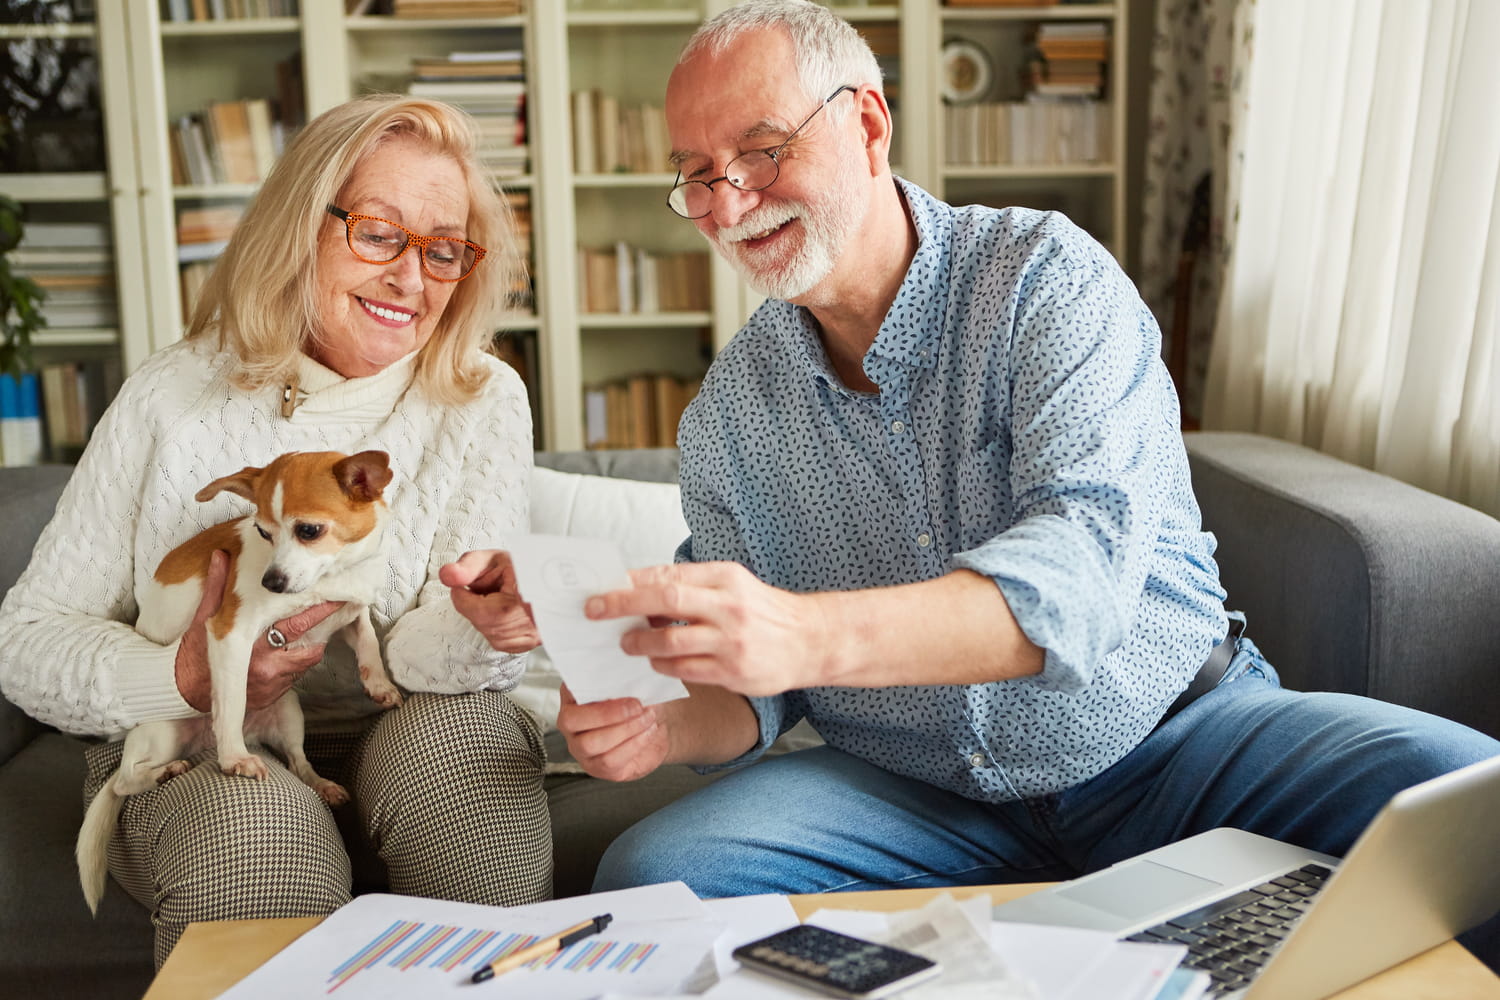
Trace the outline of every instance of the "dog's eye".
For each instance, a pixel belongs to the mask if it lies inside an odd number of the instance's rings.
[[[257,523],[255,526],[257,532],[265,541],[271,541],[271,537],[267,531],[266,531]]]
[[[306,542],[310,542],[315,540],[321,536],[324,530],[322,525],[315,524],[301,523],[296,526],[295,531],[296,537],[300,540]]]

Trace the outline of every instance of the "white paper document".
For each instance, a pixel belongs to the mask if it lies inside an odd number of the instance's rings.
[[[702,990],[715,979],[713,946],[726,927],[683,883],[677,882],[507,908],[385,894],[363,894],[328,917],[226,993],[223,1000],[324,998],[374,1000],[452,995],[529,1000],[583,1000],[609,993],[625,996],[663,996],[688,988]],[[614,917],[604,931],[476,986],[471,975],[495,959],[604,912]]]
[[[624,632],[646,624],[641,617],[591,621],[583,613],[587,598],[611,590],[629,588],[630,580],[624,559],[615,542],[571,536],[531,534],[514,537],[508,546],[523,599],[529,604],[547,652],[578,703],[633,696],[646,706],[688,696],[683,682],[653,671],[647,658],[626,655],[618,645]]]
[[[1000,922],[991,925],[991,946],[1013,967],[1031,979],[1046,1000],[1152,1000],[1157,996],[1186,954],[1186,948],[1178,945],[1152,944],[1118,941],[1107,932],[1074,928]]]

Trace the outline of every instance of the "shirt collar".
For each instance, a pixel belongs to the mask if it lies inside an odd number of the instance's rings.
[[[865,360],[866,371],[875,382],[883,384],[909,368],[934,368],[942,335],[942,324],[923,319],[923,315],[946,314],[949,267],[948,251],[953,225],[951,208],[911,182],[895,179],[917,234],[918,246],[900,289]],[[785,304],[796,320],[790,335],[806,373],[842,391],[848,391],[831,367],[812,315],[806,308]]]
[[[935,366],[944,325],[930,318],[946,316],[950,267],[949,251],[953,225],[952,208],[916,185],[897,177],[896,182],[917,235],[917,247],[902,284],[867,357],[866,367],[871,377],[880,382],[890,363],[910,368],[931,368]]]

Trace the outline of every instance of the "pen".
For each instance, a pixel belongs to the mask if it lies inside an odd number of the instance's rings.
[[[475,972],[471,978],[472,983],[481,983],[539,957],[550,955],[584,938],[603,931],[612,920],[612,915],[606,913],[578,924],[496,960]]]

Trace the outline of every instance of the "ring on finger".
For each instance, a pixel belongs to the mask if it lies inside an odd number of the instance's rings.
[[[268,628],[265,635],[268,645],[274,648],[280,649],[286,646],[288,641],[285,635],[277,627],[273,626]]]

